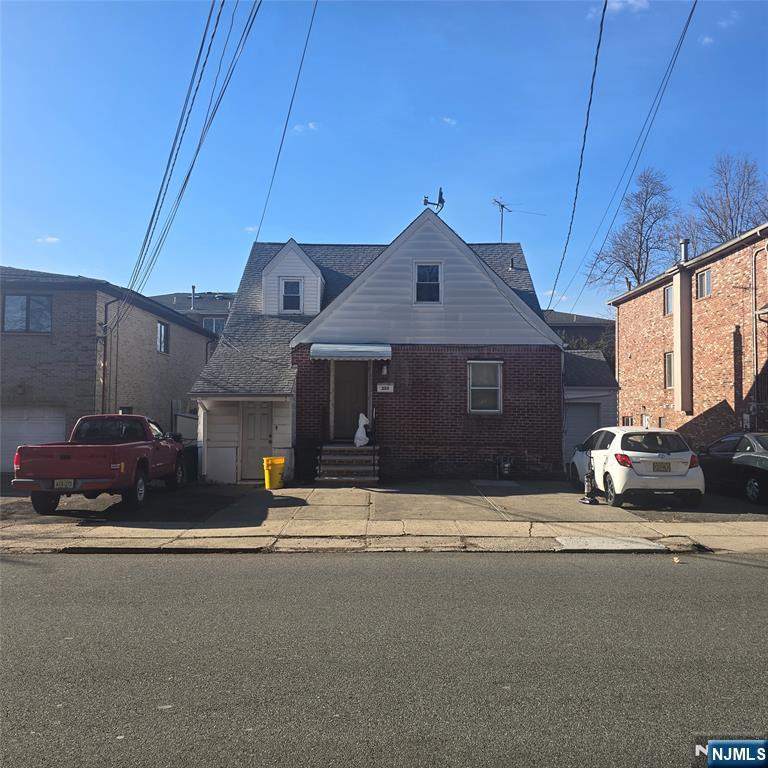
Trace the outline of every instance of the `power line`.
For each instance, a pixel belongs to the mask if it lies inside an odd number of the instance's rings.
[[[595,53],[583,134],[573,202],[567,236],[556,274],[547,309],[551,307],[552,302],[567,251],[572,232],[578,197],[588,130],[596,76],[603,33],[605,16],[607,10],[608,0],[604,0],[600,21],[598,38]]]
[[[285,120],[279,145],[268,189],[256,234],[255,241],[258,242],[260,233],[267,209],[273,186],[291,114],[301,74],[308,45],[318,4],[318,0],[314,0],[312,12],[306,37],[288,109]]]
[[[627,179],[623,192],[601,244],[589,271],[571,308],[570,312],[574,311],[594,271],[597,260],[602,253],[625,198],[662,101],[670,80],[694,13],[698,0],[693,0],[691,8],[661,82],[631,153],[609,203],[586,251],[568,285],[572,282],[588,255],[591,246],[608,212],[631,159],[647,124],[647,128],[640,144],[636,159]]]
[[[146,284],[156,263],[182,200],[200,152],[228,87],[243,51],[257,14],[261,6],[261,0],[257,0],[252,6],[218,92],[216,94],[216,87],[228,45],[234,20],[234,10],[225,44],[221,51],[218,69],[212,88],[206,115],[195,150],[176,196],[147,262],[132,288],[140,293]],[[132,308],[129,296],[126,310],[116,318],[116,323],[127,318]]]
[[[177,129],[150,220],[142,245],[127,286],[129,291],[134,289],[141,273],[165,200],[178,157],[202,80],[218,26],[225,0],[220,0],[219,8],[210,37],[207,36],[211,17],[215,4],[215,0],[212,1],[201,42]],[[119,321],[120,316],[124,313],[130,294],[126,293],[117,309],[115,322]],[[208,40],[208,45],[201,63],[202,52],[205,47],[206,40]]]

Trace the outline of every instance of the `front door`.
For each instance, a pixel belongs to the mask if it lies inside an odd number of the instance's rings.
[[[264,478],[263,463],[263,457],[271,455],[272,429],[272,404],[268,402],[247,402],[243,404],[242,443],[242,457],[241,480],[256,480]]]
[[[333,439],[338,440],[352,440],[358,427],[360,413],[367,415],[368,409],[368,361],[335,361],[334,366],[333,414]]]

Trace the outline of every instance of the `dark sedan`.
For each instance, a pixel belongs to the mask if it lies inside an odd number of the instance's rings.
[[[744,495],[752,503],[764,503],[768,498],[768,433],[733,433],[722,437],[710,445],[698,449],[699,461],[705,476],[707,490],[734,490]]]

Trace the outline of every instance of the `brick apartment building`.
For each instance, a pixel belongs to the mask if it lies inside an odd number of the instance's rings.
[[[104,322],[111,323],[126,291],[105,281],[0,266],[0,301],[2,305],[2,335],[0,339],[1,471],[11,471],[14,448],[24,442],[47,442],[65,439],[77,419],[84,414],[122,410],[149,415],[167,429],[174,429],[174,410],[188,411],[188,391],[204,366],[214,334],[181,315],[141,295],[130,292],[133,308],[112,333],[104,334]]]
[[[640,426],[660,426],[680,430],[696,448],[728,432],[744,428],[768,430],[768,255],[766,251],[767,223],[692,259],[687,259],[687,243],[681,243],[681,260],[661,275],[609,301],[616,309],[616,372],[619,385],[619,423]]]
[[[151,296],[150,298],[192,320],[218,336],[222,333],[231,308],[234,292],[198,292],[195,285],[191,285],[191,293],[178,292]]]

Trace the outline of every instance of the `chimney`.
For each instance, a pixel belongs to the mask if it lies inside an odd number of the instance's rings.
[[[690,241],[688,238],[682,238],[679,240],[680,250],[680,259],[681,263],[685,263],[689,260],[689,255],[688,248]]]
[[[625,276],[626,290],[629,291],[632,289],[632,286],[630,281],[628,277]]]
[[[190,310],[194,310],[195,306],[196,286],[192,284],[191,299],[191,303]]]

